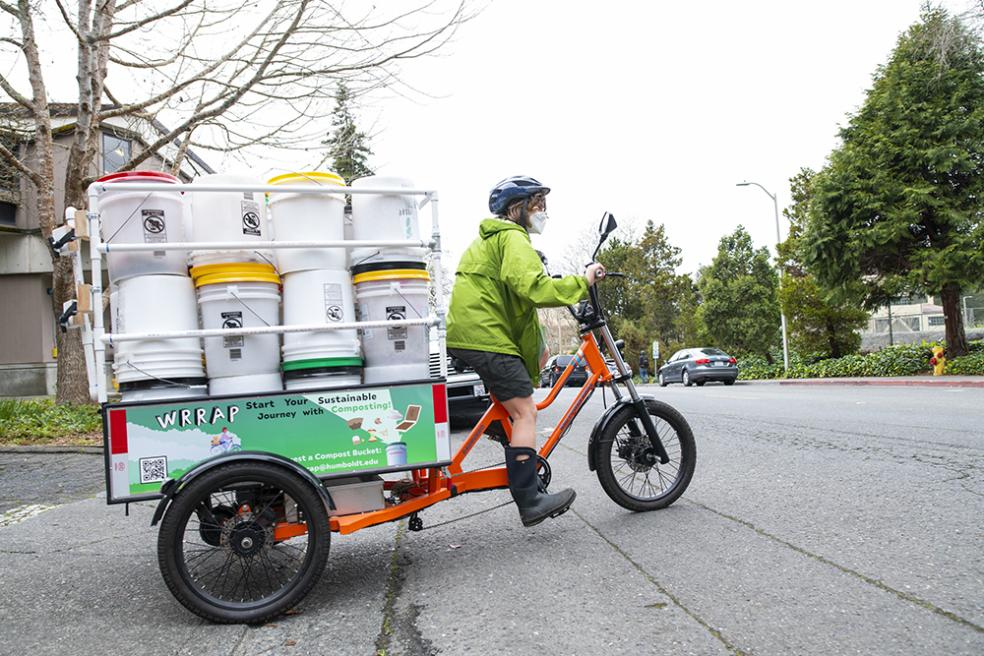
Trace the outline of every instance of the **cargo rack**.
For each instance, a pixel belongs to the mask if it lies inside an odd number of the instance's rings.
[[[107,401],[105,346],[128,341],[152,339],[195,338],[340,330],[424,325],[437,327],[441,379],[447,379],[446,328],[446,311],[442,295],[437,292],[435,308],[424,318],[383,321],[357,321],[331,324],[283,325],[263,327],[129,333],[107,333],[104,325],[102,276],[104,255],[113,252],[129,252],[183,250],[191,251],[264,250],[314,248],[421,247],[430,249],[431,278],[429,282],[433,289],[443,290],[438,194],[435,190],[398,188],[354,188],[349,186],[287,185],[253,185],[169,183],[135,183],[119,184],[96,182],[88,186],[88,210],[66,209],[66,227],[56,232],[51,241],[53,249],[59,253],[72,253],[77,299],[66,302],[60,321],[62,328],[81,329],[90,397],[102,405]],[[132,191],[207,193],[240,192],[322,195],[396,195],[420,197],[418,210],[430,204],[432,227],[430,240],[375,240],[203,242],[190,241],[152,244],[104,242],[101,237],[100,200],[107,195]],[[84,256],[78,240],[89,241],[90,283],[85,282]]]

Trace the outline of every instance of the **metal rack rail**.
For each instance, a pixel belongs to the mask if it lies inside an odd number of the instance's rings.
[[[208,193],[239,192],[316,195],[397,195],[422,197],[417,209],[430,205],[432,223],[431,240],[355,240],[262,242],[262,250],[314,248],[421,247],[431,250],[431,284],[438,290],[444,289],[437,192],[433,190],[394,188],[369,189],[343,186],[293,185],[241,185],[142,183],[113,184],[96,182],[88,187],[88,208],[83,217],[75,208],[66,208],[67,224],[74,228],[74,233],[61,247],[79,238],[89,240],[90,283],[85,283],[83,250],[77,245],[72,249],[74,273],[78,291],[78,317],[73,327],[81,329],[91,399],[102,403],[107,402],[108,393],[105,382],[105,353],[107,345],[137,340],[292,333],[424,325],[437,327],[441,377],[447,378],[446,331],[444,298],[437,292],[434,314],[429,311],[426,318],[385,321],[358,321],[332,324],[284,325],[262,327],[114,334],[105,330],[103,311],[103,291],[102,282],[103,259],[108,253],[179,250],[216,251],[257,249],[258,242],[176,242],[163,244],[107,243],[101,239],[100,205],[103,198],[114,193],[138,191]]]

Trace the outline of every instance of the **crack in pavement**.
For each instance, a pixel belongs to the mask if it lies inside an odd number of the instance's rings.
[[[403,583],[399,570],[399,550],[407,529],[405,520],[400,520],[394,540],[394,545],[387,578],[385,598],[380,629],[375,642],[377,656],[385,656],[389,648],[393,632],[393,618],[396,600]]]
[[[783,428],[792,428],[829,433],[851,437],[865,437],[883,440],[896,441],[926,447],[926,442],[922,440],[891,435],[849,431],[826,427],[822,427],[757,418],[757,423],[776,426]],[[696,416],[709,417],[713,419],[747,420],[747,416],[695,411],[688,411],[687,416]],[[984,448],[971,445],[954,444],[945,442],[933,442],[931,448],[948,448],[960,450],[984,451]],[[967,434],[964,430],[935,427],[930,428],[906,425],[880,424],[884,426],[908,430],[916,429],[931,430],[945,430]]]
[[[440,652],[425,638],[416,623],[422,607],[418,604],[412,603],[402,612],[397,606],[407,577],[403,568],[411,563],[410,557],[402,548],[408,532],[406,520],[400,520],[394,540],[394,545],[387,578],[385,598],[380,629],[375,642],[375,656],[386,656],[393,653],[395,647],[403,648],[399,651],[409,656],[435,656]]]
[[[715,509],[685,496],[681,501],[696,506],[753,531],[757,534],[818,562],[825,564],[881,590],[892,594],[900,599],[914,604],[926,610],[972,629],[977,632],[984,633],[984,627],[915,595],[892,587],[880,580],[838,563],[828,558],[810,551],[769,532],[757,526],[751,522]],[[618,551],[624,555],[621,550],[604,536],[577,512],[571,510]],[[586,454],[567,445],[558,444],[582,457]],[[642,572],[642,568],[626,556],[632,562]]]
[[[238,639],[229,653],[229,656],[233,656],[242,645],[244,642],[248,632],[248,627],[243,627],[242,631]]]
[[[736,656],[750,656],[751,652],[743,650],[726,637],[720,630],[715,628],[694,611],[687,607],[683,602],[636,561],[573,508],[569,510],[591,529],[619,555],[634,567],[647,581],[653,585],[687,615],[701,626],[731,652]]]
[[[938,615],[970,628],[979,633],[984,633],[984,627],[908,592],[902,591],[892,587],[877,579],[843,565],[823,556],[812,552],[770,533],[748,521],[717,510],[692,499],[682,499],[687,503],[694,505],[723,518],[727,519],[753,531],[758,534],[796,552],[858,579],[881,590],[892,594],[900,599],[917,605]]]

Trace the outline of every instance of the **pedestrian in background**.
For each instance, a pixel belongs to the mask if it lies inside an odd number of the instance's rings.
[[[640,379],[644,384],[649,382],[649,375],[648,371],[649,365],[649,361],[645,351],[641,351],[639,359],[639,367]]]

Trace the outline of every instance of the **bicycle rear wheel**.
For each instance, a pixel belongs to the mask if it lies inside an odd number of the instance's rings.
[[[158,539],[158,560],[165,583],[180,603],[199,616],[219,623],[258,623],[274,617],[298,603],[317,582],[326,564],[330,543],[327,512],[321,499],[310,483],[281,467],[260,462],[238,462],[217,468],[192,481],[175,499],[164,517]],[[283,522],[294,529],[299,524],[306,525],[306,533],[277,538],[276,525]]]
[[[594,444],[596,469],[600,484],[611,499],[621,506],[634,511],[650,511],[668,507],[683,494],[692,479],[696,462],[696,446],[692,431],[683,416],[669,405],[647,398],[647,408],[669,458],[669,463],[660,464],[634,406],[626,405],[617,412]]]

